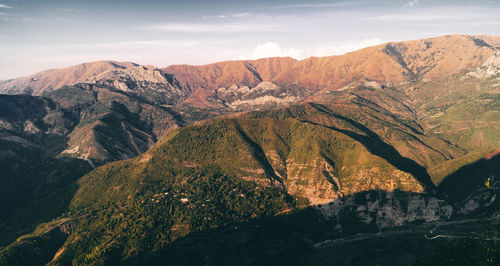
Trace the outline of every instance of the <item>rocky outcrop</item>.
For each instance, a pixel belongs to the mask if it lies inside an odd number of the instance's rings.
[[[238,87],[235,83],[227,88],[221,88],[217,89],[215,97],[221,101],[227,106],[235,110],[250,109],[261,107],[276,107],[289,105],[302,99],[303,99],[307,92],[300,88],[289,88],[281,87],[271,82],[261,82],[256,86],[251,88],[247,86]]]
[[[316,209],[326,218],[332,221],[336,221],[339,229],[346,226],[351,226],[356,223],[374,226],[379,229],[401,226],[411,222],[422,221],[428,222],[443,219],[450,219],[453,213],[453,207],[442,200],[430,196],[426,194],[416,193],[411,193],[400,191],[389,192],[385,191],[367,191],[342,198],[329,203],[315,206]],[[348,216],[350,219],[350,224],[345,223]]]
[[[95,84],[99,86],[105,86],[141,97],[155,103],[164,104],[175,104],[187,96],[187,92],[180,88],[180,86],[176,79],[172,75],[163,73],[161,70],[151,67],[137,66],[123,69],[112,69],[92,77],[86,80],[85,83]]]
[[[468,73],[466,77],[471,77],[481,79],[489,78],[490,77],[500,74],[500,52],[499,52],[489,58],[479,67],[474,71]]]
[[[487,210],[489,207],[498,206],[497,196],[495,191],[500,190],[500,182],[498,182],[496,176],[492,175],[490,177],[484,178],[486,182],[470,192],[470,193],[465,199],[461,201],[456,204],[458,213],[463,215],[467,215],[475,212]]]

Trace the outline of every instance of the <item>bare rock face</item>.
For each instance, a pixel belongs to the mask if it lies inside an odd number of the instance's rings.
[[[226,88],[220,88],[216,90],[216,98],[218,99],[231,108],[237,110],[241,110],[262,107],[276,107],[289,105],[302,99],[309,94],[304,89],[296,87],[297,88],[288,88],[279,86],[271,82],[265,81],[253,87],[243,86],[239,87],[235,84],[232,85]]]
[[[500,52],[499,52],[489,58],[479,67],[474,71],[468,73],[467,76],[470,77],[481,79],[489,78],[490,77],[500,74]]]
[[[475,188],[465,199],[457,203],[457,212],[463,215],[466,215],[474,213],[478,211],[484,210],[493,205],[498,205],[497,196],[495,192],[500,188],[500,183],[495,175],[493,175],[485,179],[488,181],[485,184]]]
[[[345,197],[331,202],[327,204],[318,205],[314,207],[326,218],[338,222],[337,227],[340,229],[345,226],[351,226],[342,220],[346,217],[351,217],[353,223],[375,226],[379,229],[401,226],[411,222],[422,221],[428,222],[443,219],[450,219],[453,213],[453,207],[444,201],[422,193],[411,193],[400,191],[389,192],[383,191],[369,191]]]
[[[417,182],[414,177],[409,174],[396,169],[389,170],[376,167],[364,166],[344,168],[339,174],[330,163],[321,158],[317,158],[306,163],[298,163],[291,159],[286,161],[287,171],[285,174],[286,178],[286,184],[289,194],[296,195],[307,198],[312,205],[323,204],[349,197],[358,193],[362,193],[373,190],[388,191],[392,192],[398,190],[415,193],[420,193],[424,191],[422,185]]]
[[[171,81],[171,77],[168,76],[160,71],[159,69],[149,68],[142,66],[138,66],[125,69],[117,69],[109,70],[97,75],[90,78],[85,81],[89,83],[93,83],[99,81],[104,81],[109,80],[121,82],[128,81],[132,81],[138,83],[142,82],[146,83],[161,84],[167,84]],[[132,89],[130,88],[123,88],[126,89]]]
[[[98,75],[92,77],[86,80],[85,83],[96,84],[102,86],[107,86],[125,92],[134,94],[145,98],[153,102],[168,104],[172,104],[187,96],[187,92],[181,89],[176,79],[171,75],[163,73],[161,70],[151,67],[138,66],[122,69],[114,69],[106,71]]]

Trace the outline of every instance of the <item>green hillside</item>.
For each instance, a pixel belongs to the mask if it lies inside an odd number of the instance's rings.
[[[198,237],[218,241],[222,239],[215,233],[241,227],[246,229],[229,235],[234,238],[242,238],[241,246],[264,241],[272,246],[280,239],[291,239],[290,249],[300,249],[296,255],[302,258],[311,247],[307,236],[318,234],[315,241],[324,240],[326,236],[336,237],[356,232],[370,232],[397,221],[390,217],[382,218],[378,212],[364,213],[363,208],[372,204],[388,204],[396,212],[403,212],[403,223],[448,215],[447,205],[431,196],[450,199],[459,205],[483,183],[484,175],[497,172],[496,159],[475,163],[485,152],[468,153],[466,149],[422,128],[418,122],[418,117],[401,92],[391,88],[358,87],[344,91],[323,95],[321,100],[283,108],[250,112],[199,122],[189,126],[165,131],[161,140],[149,150],[136,158],[107,164],[94,170],[66,188],[63,197],[51,196],[29,206],[28,210],[60,200],[66,204],[52,214],[17,227],[12,225],[28,215],[24,210],[3,223],[4,231],[26,232],[32,224],[54,217],[52,221],[38,226],[32,234],[25,235],[0,251],[0,263],[9,264],[22,258],[25,263],[46,264],[102,264],[152,262],[160,259],[181,247],[182,252],[189,252],[183,247]],[[121,94],[106,89],[98,92],[103,101],[96,101],[85,88],[69,87],[58,91],[50,97],[60,104],[74,103],[73,109],[80,110],[81,118],[69,137],[79,139],[92,131],[99,145],[89,143],[87,147],[103,147],[101,154],[120,156],[120,143],[128,142],[123,132],[153,132],[155,123],[149,127],[141,117],[148,108],[147,103],[133,101]],[[264,226],[277,234],[249,236],[255,226]],[[285,250],[280,249],[267,255],[281,262],[293,260],[294,256],[280,258]],[[195,252],[219,254],[208,246],[200,246]],[[286,230],[299,231],[299,235],[282,237]],[[476,166],[485,170],[467,178]],[[244,252],[245,259],[248,263],[251,252]],[[78,102],[68,99],[73,95],[78,95]],[[178,253],[172,259],[182,264]],[[137,147],[141,134],[134,136]],[[302,224],[309,229],[297,228],[296,223]],[[309,205],[317,206],[316,210],[304,208]],[[339,213],[325,220],[321,213],[327,216]],[[277,224],[291,224],[277,229]],[[310,218],[302,213],[314,213]],[[253,247],[255,252],[263,247]]]
[[[425,184],[421,183],[405,170],[407,166],[397,165],[399,158],[387,159],[373,154],[360,142],[339,130],[292,119],[277,120],[272,118],[234,119],[219,119],[173,131],[151,150],[134,159],[112,163],[95,170],[78,181],[79,188],[72,200],[68,211],[53,224],[69,219],[77,224],[70,233],[54,262],[90,263],[134,256],[148,250],[163,248],[179,238],[194,232],[270,217],[283,211],[308,204],[326,203],[341,196],[353,195],[363,191],[394,191],[423,192]],[[12,252],[13,247],[9,247],[2,253],[6,261]],[[29,239],[44,237],[40,228]]]

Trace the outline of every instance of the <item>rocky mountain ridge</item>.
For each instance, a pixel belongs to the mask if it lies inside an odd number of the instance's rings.
[[[365,80],[377,82],[389,86],[409,86],[417,80],[431,80],[462,73],[464,70],[478,67],[488,58],[496,53],[498,37],[487,36],[449,35],[441,37],[412,41],[383,44],[338,56],[316,58],[314,57],[298,61],[291,58],[269,58],[247,61],[230,61],[200,66],[175,65],[160,69],[163,72],[173,76],[157,79],[152,83],[169,85],[174,79],[178,81],[176,90],[165,97],[170,98],[177,94],[176,102],[198,107],[216,107],[218,102],[212,100],[219,88],[228,88],[232,86],[255,88],[260,82],[270,82],[284,88],[291,85],[301,88],[304,95],[338,90],[350,84]],[[27,94],[40,95],[47,91],[55,90],[63,86],[84,82],[96,82],[102,73],[109,70],[122,70],[139,67],[137,64],[100,61],[67,68],[46,71],[28,77],[6,81],[0,85],[0,92],[11,94]],[[146,81],[144,76],[138,72],[129,74],[133,79]],[[108,78],[113,78],[109,71]],[[123,85],[116,84],[124,89]],[[142,67],[148,69],[153,67]]]
[[[66,85],[70,85],[82,82],[95,75],[111,69],[124,69],[130,67],[138,66],[137,64],[126,62],[102,61],[85,63],[75,66],[65,68],[48,70],[29,76],[21,78],[3,81],[0,88],[0,93],[7,94],[19,94],[38,95],[58,89]]]

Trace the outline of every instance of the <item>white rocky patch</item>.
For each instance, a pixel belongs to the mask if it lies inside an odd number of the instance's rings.
[[[286,91],[282,92],[278,95],[279,90],[283,88],[271,82],[265,81],[251,88],[247,86],[238,87],[238,85],[234,84],[229,87],[217,89],[217,97],[222,100],[226,101],[227,105],[234,109],[250,106],[255,106],[271,104],[282,105],[289,104],[298,100],[298,98]]]
[[[326,219],[339,219],[341,215],[347,212],[353,213],[362,222],[366,224],[374,223],[379,229],[399,226],[416,221],[423,221],[427,222],[451,218],[454,208],[442,200],[423,194],[408,194],[403,197],[395,197],[394,192],[380,193],[376,192],[369,195],[360,204],[360,199],[352,196],[348,196],[331,202],[327,204],[314,206]]]
[[[118,80],[122,77],[126,76],[135,81],[143,81],[153,83],[168,83],[167,80],[159,69],[149,68],[142,66],[136,66],[138,67],[133,67],[125,69],[115,69],[106,71],[96,76],[89,78],[86,82],[91,83],[100,80]]]
[[[151,91],[176,94],[182,96],[186,95],[183,91],[170,83],[166,75],[159,69],[152,67],[136,66],[138,67],[134,67],[123,69],[115,69],[106,71],[90,78],[85,81],[87,83],[107,83],[111,82],[113,87],[123,91],[129,92],[140,91],[144,92]],[[138,87],[129,86],[129,82],[135,83]]]
[[[61,152],[61,154],[75,154],[79,152],[79,147],[78,145],[70,149],[67,149]]]
[[[488,78],[495,75],[500,74],[500,52],[497,52],[497,53],[489,58],[479,67],[474,71],[470,72],[465,76],[474,78],[483,79]]]
[[[277,85],[271,82],[267,82],[265,81],[260,83],[253,89],[259,89],[263,91],[271,91],[278,90],[280,87]]]
[[[14,127],[11,123],[6,120],[2,119],[0,119],[0,128],[9,130],[13,130],[14,128]]]
[[[364,86],[370,87],[378,89],[381,89],[382,87],[383,86],[379,83],[375,81],[370,81],[366,80],[365,82],[364,80]]]
[[[480,206],[479,202],[473,199],[469,199],[459,211],[459,212],[463,214],[467,214],[472,212],[480,207]]]
[[[261,105],[273,103],[278,104],[286,104],[291,103],[297,100],[297,98],[292,96],[288,96],[284,98],[279,98],[272,96],[266,95],[264,96],[258,97],[253,99],[243,100],[237,100],[231,103],[230,105],[232,108],[236,108],[240,106],[247,105],[253,106],[257,105]]]
[[[29,120],[26,120],[24,124],[24,132],[31,133],[31,134],[35,134],[40,132],[40,130],[39,128],[35,126],[33,122]]]
[[[224,95],[231,94],[235,94],[239,93],[245,95],[249,93],[250,92],[250,88],[247,86],[239,87],[235,84],[234,84],[227,88],[220,88],[218,89],[218,93]]]

